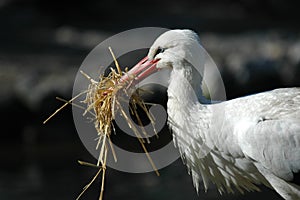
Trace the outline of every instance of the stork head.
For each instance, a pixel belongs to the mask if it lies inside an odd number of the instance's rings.
[[[171,30],[164,33],[158,37],[150,48],[147,56],[143,59],[127,73],[127,75],[123,76],[121,80],[127,80],[130,76],[134,76],[137,82],[139,82],[153,73],[165,68],[170,68],[173,70],[180,70],[188,65],[185,64],[190,62],[190,66],[201,65],[200,68],[203,68],[201,63],[203,62],[201,51],[202,48],[199,41],[199,38],[196,33],[190,30]]]
[[[165,67],[175,68],[182,67],[181,63],[188,60],[192,60],[193,51],[197,45],[199,47],[199,39],[196,33],[190,30],[172,30],[166,32],[156,39],[156,40],[151,47],[148,54],[148,60],[158,60],[156,67],[158,69],[167,68]]]

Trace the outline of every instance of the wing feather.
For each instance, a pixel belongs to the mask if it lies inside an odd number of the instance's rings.
[[[256,161],[261,163],[264,167],[272,172],[277,176],[287,181],[293,180],[293,173],[299,172],[300,168],[300,120],[290,119],[280,119],[276,120],[267,120],[260,122],[255,125],[251,127],[239,137],[240,144],[244,153]]]

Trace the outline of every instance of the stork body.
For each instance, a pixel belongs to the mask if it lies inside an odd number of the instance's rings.
[[[149,62],[142,62],[143,68],[147,69],[138,75],[136,79],[141,79],[158,69],[167,68],[172,68],[168,89],[168,101],[167,106],[168,122],[173,134],[174,141],[192,177],[194,185],[197,190],[202,179],[206,191],[211,181],[216,185],[220,193],[227,192],[233,192],[235,188],[241,192],[245,191],[259,190],[257,184],[263,184],[275,190],[286,200],[293,200],[300,199],[300,187],[292,183],[294,176],[300,169],[300,88],[275,89],[275,90],[213,104],[206,103],[201,91],[201,77],[196,75],[194,63],[201,65],[202,55],[197,46],[201,47],[198,37],[195,33],[189,30],[172,30],[161,35],[154,43],[149,51],[148,58]],[[140,64],[135,68],[141,68]]]
[[[202,178],[205,189],[207,189],[210,182],[215,183],[220,193],[226,192],[233,192],[232,188],[234,187],[243,193],[243,190],[259,190],[256,184],[263,184],[276,190],[284,199],[300,199],[300,192],[299,187],[288,182],[293,180],[293,172],[297,172],[300,168],[300,89],[295,88],[291,89],[280,89],[215,104],[207,104],[203,105],[186,93],[177,91],[192,89],[189,85],[184,85],[186,78],[181,79],[181,74],[173,70],[171,75],[170,84],[168,90],[168,120],[173,133],[175,143],[178,147],[186,165],[191,173],[195,189],[199,188],[199,183]]]

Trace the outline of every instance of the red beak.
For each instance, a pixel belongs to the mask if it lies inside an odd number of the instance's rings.
[[[133,83],[137,83],[140,82],[152,74],[158,71],[159,69],[156,68],[156,65],[159,60],[160,59],[149,60],[147,56],[144,58],[139,62],[130,70],[123,76],[121,77],[120,81],[121,83],[125,81],[125,82],[129,82],[133,80]]]

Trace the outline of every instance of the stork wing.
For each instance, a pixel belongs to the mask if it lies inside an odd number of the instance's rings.
[[[232,100],[225,103],[225,118],[223,126],[215,125],[218,127],[222,127],[221,132],[216,134],[212,134],[214,137],[214,145],[222,152],[236,159],[244,156],[255,165],[258,164],[275,176],[287,181],[292,181],[295,173],[299,172],[300,168],[300,88],[289,88],[287,89],[280,89]],[[223,121],[214,119],[214,122]],[[245,167],[241,167],[243,170]]]
[[[239,143],[241,148],[245,155],[249,156],[254,160],[258,162],[267,169],[277,176],[287,181],[293,180],[293,173],[297,173],[300,169],[300,119],[288,119],[267,120],[259,122],[256,125],[252,126],[246,131],[239,135]]]

